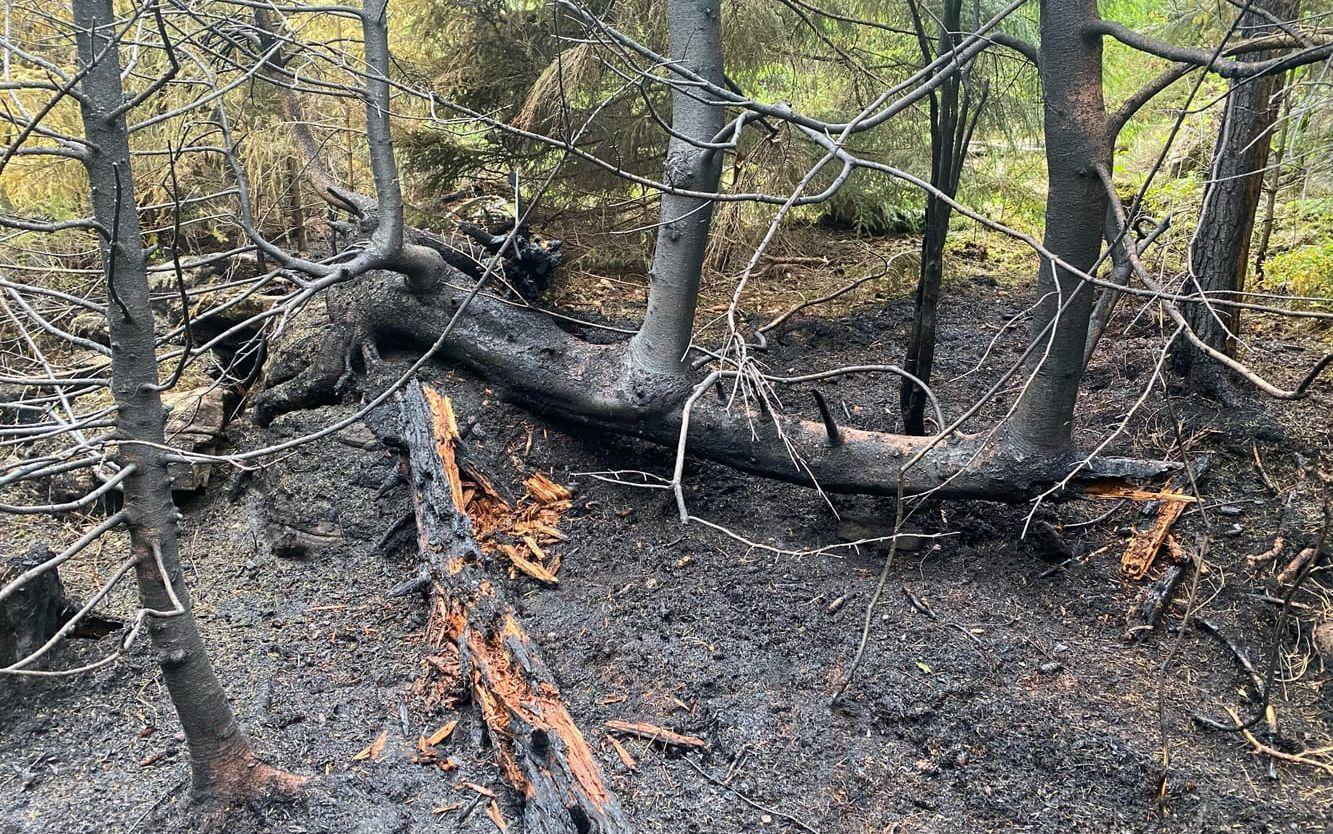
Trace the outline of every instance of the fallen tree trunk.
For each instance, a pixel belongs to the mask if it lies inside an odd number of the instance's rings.
[[[501,588],[487,573],[484,556],[473,535],[471,520],[462,509],[463,497],[453,450],[458,431],[446,401],[432,390],[413,383],[401,396],[400,442],[405,447],[420,550],[429,567],[435,594],[433,621],[458,650],[460,667],[484,720],[501,769],[507,781],[523,796],[525,830],[531,834],[628,834],[632,829],[617,801],[605,785],[599,764],[561,699],[560,690],[535,645],[514,616]]]
[[[335,401],[348,377],[349,360],[365,342],[421,348],[440,341],[437,356],[449,358],[484,375],[520,403],[585,426],[675,447],[681,430],[683,405],[691,392],[688,378],[667,384],[629,371],[624,344],[596,345],[572,336],[539,311],[480,294],[444,338],[439,337],[468,293],[447,285],[426,293],[411,293],[393,273],[371,272],[349,286],[333,289],[328,305],[312,305],[302,314],[311,320],[292,324],[284,341],[275,345],[266,388],[256,399],[253,417],[264,424],[283,412]],[[1023,501],[1043,492],[1070,473],[1077,457],[1029,452],[978,436],[959,435],[945,440],[841,428],[835,445],[821,422],[731,410],[710,396],[698,399],[689,419],[688,453],[759,475],[838,493],[896,495],[900,468],[925,449],[920,462],[903,473],[906,494],[933,493],[940,497]],[[1172,468],[1161,462],[1107,457],[1093,459],[1072,481],[1063,496],[1079,495],[1086,484],[1148,480]],[[793,462],[788,448],[797,449],[802,463]]]

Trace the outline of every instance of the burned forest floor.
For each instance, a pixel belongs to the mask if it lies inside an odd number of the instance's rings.
[[[1253,567],[1247,558],[1270,550],[1286,512],[1284,565],[1317,535],[1322,498],[1301,466],[1330,451],[1333,387],[1320,382],[1306,401],[1224,408],[1157,382],[1112,451],[1211,464],[1197,482],[1204,501],[1185,510],[1173,533],[1189,549],[1209,534],[1200,573],[1187,575],[1159,627],[1130,644],[1125,615],[1166,566],[1165,553],[1144,580],[1126,579],[1119,561],[1144,504],[1084,499],[1038,509],[1043,535],[1022,536],[1032,506],[982,502],[913,503],[905,529],[918,534],[896,552],[854,683],[836,707],[829,702],[850,667],[887,548],[846,543],[892,532],[892,500],[828,496],[691,460],[685,484],[692,511],[757,545],[678,520],[670,493],[608,483],[583,473],[628,469],[670,475],[669,451],[570,427],[517,407],[475,377],[436,365],[424,376],[450,398],[474,454],[514,493],[535,472],[571,487],[573,500],[546,555],[559,561],[557,586],[495,568],[637,832],[748,832],[1324,832],[1333,813],[1333,775],[1312,765],[1261,756],[1241,734],[1205,728],[1191,716],[1252,715],[1258,693],[1222,640],[1191,625],[1205,618],[1263,673],[1275,636],[1280,640],[1272,700],[1278,731],[1265,742],[1288,754],[1333,746],[1333,687],[1311,631],[1333,613],[1333,582],[1326,567],[1305,581],[1283,633],[1275,635],[1282,590],[1272,566]],[[249,472],[218,467],[207,490],[182,497],[182,549],[201,626],[241,720],[265,760],[315,779],[302,803],[267,806],[233,831],[371,833],[522,831],[521,808],[498,771],[474,707],[438,699],[423,682],[427,604],[421,594],[387,595],[418,570],[415,542],[384,537],[410,510],[408,491],[390,479],[398,460],[360,423]],[[124,662],[74,679],[9,686],[0,705],[0,833],[186,831],[187,754],[150,651],[139,645]],[[1023,327],[1003,329],[1031,300],[978,257],[960,259],[943,304],[936,376],[948,416],[962,411],[1021,350]],[[904,279],[794,316],[770,333],[765,362],[781,372],[900,360],[912,313]],[[1162,327],[1125,303],[1090,371],[1079,411],[1079,439],[1090,446],[1113,432],[1155,374]],[[846,377],[820,389],[848,425],[889,431],[897,426],[897,381]],[[1289,381],[1322,352],[1328,331],[1257,323],[1251,334],[1256,365]],[[237,413],[218,451],[247,450],[314,430],[356,410],[351,402],[288,414],[262,430]],[[587,317],[626,325],[642,288],[641,276],[594,278],[556,294]],[[702,750],[609,735],[607,721],[645,722],[703,740]],[[17,527],[8,547],[71,541],[90,519]],[[124,542],[115,538],[65,574],[66,585],[85,594]],[[117,635],[72,642],[57,664],[85,663],[115,649]],[[831,269],[795,249],[787,267],[807,277]],[[787,411],[816,416],[808,391],[783,393]],[[419,740],[457,719],[456,729],[424,757]],[[768,317],[794,301],[778,295],[759,304]],[[824,279],[831,289],[859,274],[852,265]],[[112,599],[112,612],[133,610],[128,591]],[[391,364],[411,359],[382,345]],[[1003,412],[988,409],[972,430]]]

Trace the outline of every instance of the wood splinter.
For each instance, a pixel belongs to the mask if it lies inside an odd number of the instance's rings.
[[[406,451],[419,545],[437,589],[426,641],[427,646],[456,645],[473,703],[480,709],[503,777],[523,797],[525,831],[543,834],[629,834],[632,829],[615,796],[606,787],[600,765],[566,708],[555,680],[534,643],[513,614],[500,585],[487,575],[486,558],[473,535],[472,520],[465,511],[454,447],[458,432],[448,400],[433,390],[420,384],[409,387],[400,398],[402,440]]]

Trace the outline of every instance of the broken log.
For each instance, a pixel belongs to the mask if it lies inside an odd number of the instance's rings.
[[[538,648],[515,617],[497,580],[488,575],[486,558],[473,535],[471,519],[463,509],[463,494],[454,453],[458,432],[448,400],[419,383],[409,386],[400,397],[400,438],[406,453],[420,549],[431,573],[436,595],[428,639],[453,642],[474,703],[480,710],[500,768],[507,782],[523,796],[525,830],[531,834],[627,834],[632,829],[618,802],[605,785],[601,768],[562,700],[560,691]]]
[[[1121,564],[1123,573],[1130,579],[1141,579],[1147,574],[1162,546],[1166,544],[1173,526],[1188,505],[1197,501],[1197,497],[1181,491],[1187,489],[1206,472],[1210,462],[1208,457],[1204,456],[1190,464],[1191,470],[1173,476],[1161,492],[1155,494],[1134,490],[1138,495],[1130,496],[1124,491],[1119,491],[1115,497],[1130,497],[1136,500],[1145,499],[1156,502],[1145,506],[1144,513],[1152,515],[1152,521],[1145,525],[1139,525],[1129,542],[1122,556]]]
[[[1193,561],[1191,554],[1177,544],[1173,537],[1168,537],[1168,547],[1177,560],[1166,568],[1154,584],[1143,589],[1137,598],[1127,617],[1125,637],[1126,642],[1133,642],[1157,626]]]

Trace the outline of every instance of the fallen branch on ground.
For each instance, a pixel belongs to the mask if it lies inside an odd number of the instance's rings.
[[[471,518],[462,510],[463,494],[453,448],[459,435],[447,400],[429,388],[414,383],[401,396],[401,442],[405,448],[421,553],[429,565],[435,591],[428,642],[448,641],[457,647],[460,671],[466,676],[472,699],[479,708],[505,779],[523,797],[525,830],[545,834],[628,834],[631,828],[618,802],[605,785],[600,766],[565,706],[558,688],[538,649],[514,615],[499,584],[487,575],[486,559],[474,536]]]
[[[707,746],[706,741],[697,737],[681,734],[649,723],[631,722],[619,720],[610,720],[605,725],[608,731],[633,736],[668,746],[702,749]]]

